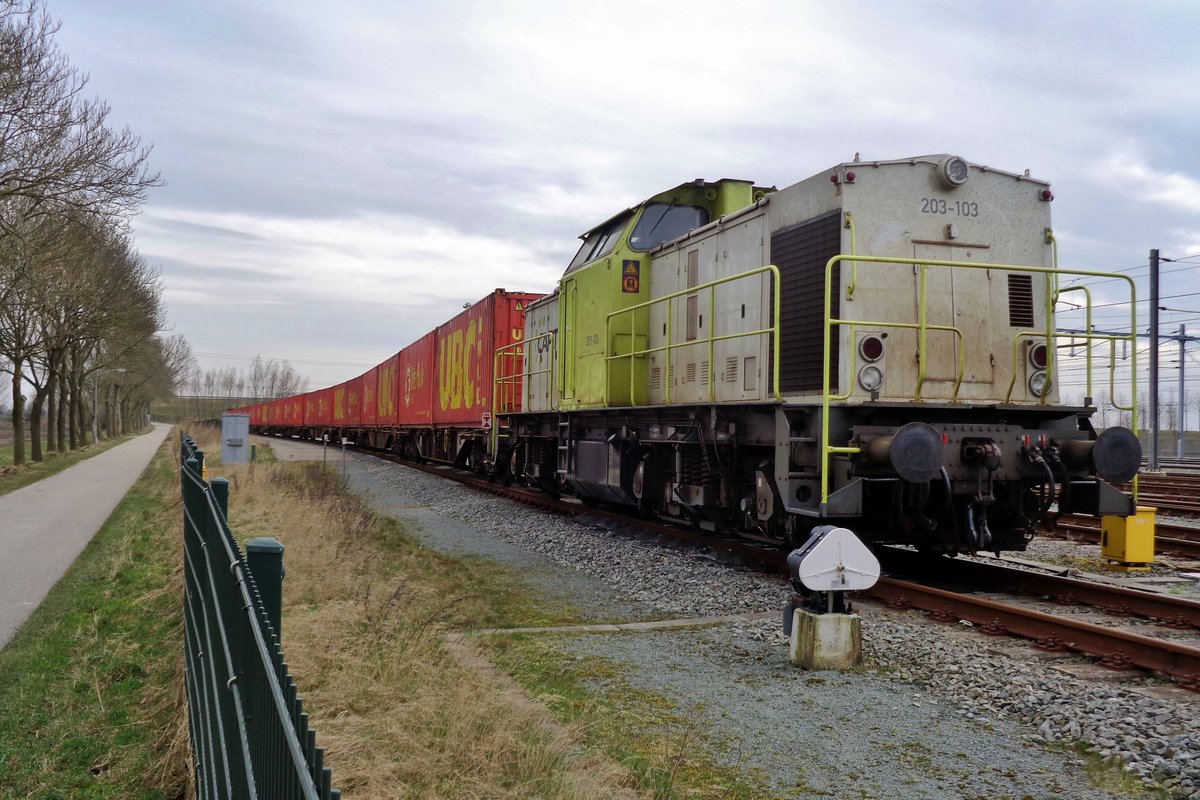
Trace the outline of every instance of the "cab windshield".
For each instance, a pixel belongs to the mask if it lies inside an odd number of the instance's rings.
[[[706,209],[696,206],[680,205],[673,203],[651,203],[646,205],[640,218],[631,235],[629,244],[632,249],[640,251],[648,251],[661,244],[686,234],[691,230],[701,227],[710,220]]]
[[[587,234],[581,247],[568,266],[568,271],[605,255],[612,251],[630,221],[631,214],[626,213]]]

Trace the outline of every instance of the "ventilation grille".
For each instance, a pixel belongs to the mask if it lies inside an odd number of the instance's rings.
[[[1025,274],[1010,274],[1008,276],[1009,311],[1010,327],[1034,327],[1034,318],[1032,276]]]
[[[772,232],[770,259],[780,270],[782,287],[781,309],[780,384],[784,393],[821,391],[822,385],[825,268],[829,259],[841,252],[841,211],[835,210],[796,225]],[[830,364],[831,376],[837,376],[839,366],[837,337],[831,342]],[[840,292],[834,289],[831,313],[838,317]],[[832,286],[840,287],[840,263],[833,268]],[[766,370],[769,376],[772,367],[769,363]]]
[[[685,383],[693,383],[696,379],[696,364],[693,362],[686,365],[685,374],[683,381]]]
[[[735,356],[726,358],[725,369],[722,375],[722,380],[726,382],[736,383],[738,379],[738,358]]]
[[[649,388],[652,390],[657,390],[661,388],[661,368],[656,366],[656,367],[651,368],[649,382]]]
[[[709,361],[705,360],[700,362],[700,383],[707,386],[710,382],[710,366]]]

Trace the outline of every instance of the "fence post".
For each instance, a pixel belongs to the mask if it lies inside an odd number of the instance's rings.
[[[210,483],[210,487],[212,491],[214,499],[224,521],[228,524],[229,486],[229,480],[223,477],[216,477]]]
[[[285,572],[283,561],[284,546],[276,539],[268,537],[256,537],[246,543],[245,550],[247,563],[254,580],[266,614],[273,627],[277,640],[282,641],[281,626],[282,582]]]

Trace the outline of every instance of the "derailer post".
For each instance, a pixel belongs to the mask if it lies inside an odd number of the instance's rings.
[[[784,629],[789,638],[789,657],[794,664],[810,669],[843,669],[861,664],[862,652],[860,619],[851,609],[845,593],[868,589],[877,582],[881,570],[877,558],[849,529],[828,525],[815,528],[805,544],[788,555],[787,561],[792,585],[801,595],[799,605],[794,598],[784,610]],[[808,607],[804,607],[803,598],[809,596]]]

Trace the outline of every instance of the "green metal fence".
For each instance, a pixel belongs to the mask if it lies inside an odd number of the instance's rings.
[[[203,476],[203,453],[186,434],[181,434],[181,485],[184,511],[186,670],[190,734],[195,763],[197,798],[221,800],[269,798],[316,800],[338,800],[341,792],[331,789],[331,771],[323,766],[323,757],[279,645],[278,583],[282,575],[280,546],[260,548],[259,560],[245,558],[227,524],[228,483],[219,477],[208,483]],[[261,593],[253,572],[263,584]],[[264,596],[273,608],[264,607]]]

